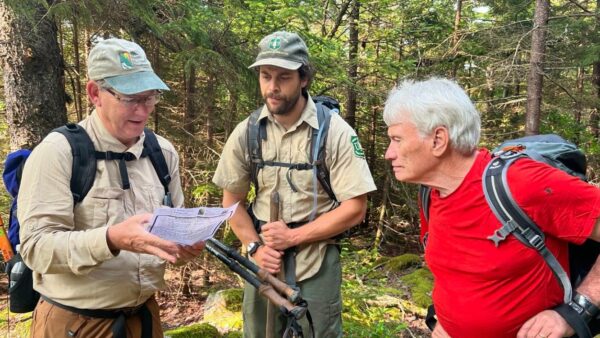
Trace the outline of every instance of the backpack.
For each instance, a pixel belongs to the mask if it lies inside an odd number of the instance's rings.
[[[582,319],[568,304],[572,302],[573,295],[572,288],[577,287],[590,270],[600,252],[600,243],[589,239],[582,245],[569,244],[570,278],[551,252],[545,247],[545,235],[539,228],[522,210],[513,199],[506,177],[507,170],[516,160],[526,157],[545,163],[586,181],[586,159],[584,153],[573,144],[554,134],[528,136],[506,141],[492,151],[493,158],[484,170],[482,179],[483,189],[488,205],[503,226],[492,235],[488,237],[498,247],[499,243],[511,234],[526,246],[536,249],[544,259],[555,275],[564,291],[564,303],[555,308],[574,329],[579,337],[590,337],[600,331],[600,318],[595,318],[587,325]],[[419,196],[426,221],[429,216],[430,188],[420,185]]]
[[[316,215],[316,182],[318,181],[331,200],[338,201],[331,187],[329,172],[325,162],[326,148],[326,143],[331,117],[335,113],[339,113],[340,107],[339,103],[333,98],[326,96],[317,96],[312,99],[316,106],[319,129],[312,129],[311,144],[309,158],[312,163],[288,163],[272,161],[264,161],[262,157],[261,142],[267,139],[266,128],[266,119],[258,120],[258,119],[263,108],[256,109],[249,117],[246,138],[247,136],[247,145],[251,160],[250,167],[250,177],[257,193],[259,188],[258,179],[258,173],[264,166],[273,166],[286,167],[290,170],[313,170],[314,204],[313,211],[310,219],[313,220]],[[288,180],[293,190],[295,191],[294,185]]]
[[[136,159],[129,153],[102,152],[96,151],[93,143],[86,131],[78,124],[70,123],[53,130],[64,135],[68,141],[72,151],[73,159],[70,187],[75,205],[83,200],[94,184],[96,172],[96,161],[101,160],[118,160],[123,189],[128,189],[130,185],[125,165],[125,161]],[[40,295],[33,288],[32,271],[23,264],[21,255],[15,250],[15,254],[5,267],[10,281],[14,266],[23,266],[25,270],[19,271],[19,279],[11,282],[9,287],[10,311],[16,313],[23,313],[33,311],[39,299]],[[3,176],[6,187],[13,197],[10,214],[9,232],[9,240],[14,248],[20,243],[19,236],[19,224],[16,217],[17,203],[17,198],[22,170],[31,151],[22,149],[8,155]],[[163,203],[168,206],[172,206],[171,197],[168,186],[171,180],[169,169],[156,136],[150,129],[144,128],[145,136],[141,157],[149,157],[163,187],[165,192]]]
[[[13,199],[10,207],[9,216],[8,230],[7,232],[9,241],[13,252],[16,252],[16,246],[20,243],[19,236],[19,231],[20,227],[16,216],[17,210],[17,198],[19,190],[24,163],[31,153],[31,150],[27,149],[20,149],[8,154],[6,159],[3,174],[3,179],[6,189]]]

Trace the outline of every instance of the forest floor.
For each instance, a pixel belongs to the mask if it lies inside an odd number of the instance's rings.
[[[344,329],[346,337],[424,337],[429,336],[423,320],[424,308],[412,305],[410,293],[406,284],[400,277],[407,274],[407,268],[400,271],[382,271],[385,260],[381,254],[362,249],[354,243],[345,246],[342,258],[344,266],[344,282],[342,286],[344,301]],[[243,283],[241,279],[226,269],[222,264],[212,257],[201,257],[198,261],[182,267],[170,267],[166,274],[167,288],[159,293],[157,299],[160,306],[164,330],[182,327],[203,321],[204,305],[209,294],[218,290],[241,287]],[[0,337],[20,338],[26,336],[23,326],[31,321],[31,314],[15,314],[7,312],[7,275],[0,272]],[[403,252],[394,252],[388,248],[386,253],[387,257],[396,255]],[[188,280],[187,284],[181,280]]]

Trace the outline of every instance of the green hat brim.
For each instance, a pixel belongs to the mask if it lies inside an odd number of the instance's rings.
[[[105,78],[104,79],[110,86],[120,93],[129,95],[151,90],[170,90],[169,87],[153,72],[144,71],[128,74]]]

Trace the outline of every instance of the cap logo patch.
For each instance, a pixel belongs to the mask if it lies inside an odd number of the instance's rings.
[[[273,37],[269,43],[269,48],[274,50],[275,49],[279,49],[281,46],[281,38],[279,37]]]
[[[119,58],[121,66],[124,70],[128,70],[133,68],[133,64],[131,56],[132,55],[128,52],[120,52],[119,54]]]

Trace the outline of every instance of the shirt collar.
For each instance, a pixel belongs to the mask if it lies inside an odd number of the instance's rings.
[[[145,137],[144,131],[137,142],[129,148],[122,143],[117,139],[106,129],[99,116],[98,112],[94,109],[91,115],[91,127],[92,133],[90,133],[90,137],[94,140],[98,151],[128,152],[132,153],[136,158],[140,158],[143,150],[143,144]]]

